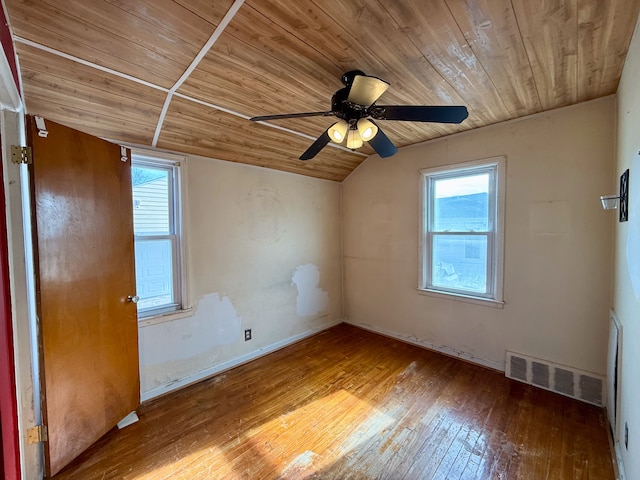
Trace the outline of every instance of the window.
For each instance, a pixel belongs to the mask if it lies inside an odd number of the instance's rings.
[[[135,252],[136,285],[138,298],[138,316],[141,318],[182,309],[183,286],[182,281],[181,208],[180,168],[183,158],[155,158],[133,152],[132,157],[132,181]]]
[[[503,234],[505,159],[501,157],[460,165],[420,170],[421,204],[421,225],[419,289],[437,294],[446,294],[480,300],[502,303]]]

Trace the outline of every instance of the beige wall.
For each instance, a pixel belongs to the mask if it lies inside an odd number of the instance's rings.
[[[341,243],[340,216],[340,184],[244,165],[191,156],[187,159],[186,189],[188,225],[190,295],[194,309],[188,317],[141,327],[140,332],[141,380],[144,399],[224,369],[342,320]],[[243,333],[246,328],[252,328],[253,339],[245,343]]]
[[[616,440],[620,445],[625,470],[628,479],[640,479],[640,88],[640,37],[639,20],[630,48],[617,94],[618,114],[617,120],[618,124],[616,179],[609,190],[617,191],[617,179],[626,169],[630,169],[629,192],[630,192],[629,221],[624,223],[616,223],[615,233],[614,286],[613,307],[622,325],[623,336],[622,357],[622,379],[620,383],[621,399],[618,424],[622,427],[616,433]],[[624,426],[626,422],[629,427],[629,450],[624,447]]]
[[[497,368],[504,368],[506,349],[602,375],[606,373],[606,356],[609,314],[612,213],[600,209],[599,196],[612,190],[613,173],[615,107],[613,96],[603,99],[457,135],[404,149],[390,159],[369,158],[343,183],[345,315],[349,322],[408,339]],[[421,295],[417,292],[418,252],[418,171],[423,168],[469,161],[502,155],[507,157],[504,292],[505,305],[502,309]]]

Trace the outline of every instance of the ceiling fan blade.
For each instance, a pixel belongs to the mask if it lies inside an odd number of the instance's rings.
[[[307,117],[316,116],[330,116],[334,113],[330,111],[324,111],[322,112],[308,112],[287,114],[283,114],[260,116],[256,116],[249,119],[252,121],[258,121],[273,120],[293,118]]]
[[[468,117],[468,109],[464,106],[378,106],[371,108],[370,115],[374,118],[380,120],[389,120],[412,121],[425,122],[448,123],[460,123]]]
[[[309,160],[316,156],[330,141],[331,139],[328,133],[328,128],[324,133],[317,138],[313,143],[299,158],[301,160]]]
[[[370,76],[356,75],[351,86],[347,100],[358,105],[369,106],[373,104],[387,89],[390,84],[378,78]]]
[[[379,127],[377,134],[368,142],[380,157],[385,158],[392,156],[397,153],[398,149],[384,133]]]

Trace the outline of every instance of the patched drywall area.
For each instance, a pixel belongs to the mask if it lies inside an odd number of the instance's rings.
[[[615,102],[613,96],[594,101],[468,132],[404,149],[391,158],[370,157],[343,182],[345,314],[346,321],[498,368],[504,368],[506,349],[600,375],[606,373],[606,361],[611,268],[611,235],[612,213],[600,209],[599,196],[609,192],[613,181]],[[418,293],[419,170],[506,155],[506,211],[505,226],[504,309]]]
[[[233,163],[192,156],[188,160],[186,187],[187,198],[190,298],[194,299],[193,308],[186,317],[144,326],[140,329],[141,383],[143,399],[214,373],[217,368],[225,368],[342,321],[340,194],[340,185],[332,182]],[[244,341],[244,329],[252,329],[252,340]]]
[[[615,226],[614,263],[613,308],[622,326],[621,373],[622,377],[619,385],[618,426],[614,434],[617,450],[623,461],[627,479],[640,479],[640,275],[640,88],[640,20],[639,18],[628,53],[617,95],[617,123],[618,127],[617,148],[617,159],[615,167],[615,177],[609,185],[609,192],[619,192],[619,177],[629,168],[629,214],[627,222],[617,222],[617,212],[612,212],[615,217],[611,220]],[[628,448],[625,444],[625,424],[628,425]]]
[[[238,315],[229,297],[214,293],[201,296],[196,304],[194,315],[158,325],[154,328],[143,328],[144,340],[140,345],[140,362],[147,367],[141,373],[141,382],[144,387],[155,387],[192,373],[193,365],[201,365],[202,370],[215,361],[219,354],[219,347],[240,341],[242,334],[242,319]],[[166,367],[168,354],[174,363],[172,375]]]
[[[329,303],[328,292],[318,288],[320,280],[320,274],[319,269],[316,265],[310,264],[306,264],[297,267],[292,279],[292,283],[296,286],[297,290],[296,311],[298,316],[313,316],[326,311]]]

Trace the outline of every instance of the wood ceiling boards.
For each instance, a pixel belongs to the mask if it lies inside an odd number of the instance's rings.
[[[330,96],[341,87],[340,74],[356,68],[389,81],[392,87],[379,99],[381,104],[467,105],[471,116],[460,125],[381,121],[381,126],[396,146],[403,146],[615,93],[640,7],[640,0],[545,0],[537,3],[523,0],[227,0],[213,2],[202,0],[5,0],[9,18],[14,33],[28,112],[116,141],[148,146],[272,168],[341,182],[372,151],[368,146],[355,153],[329,146],[315,159],[304,163],[296,158],[334,121],[329,117],[273,121],[272,127],[249,122],[249,116],[330,109]]]

